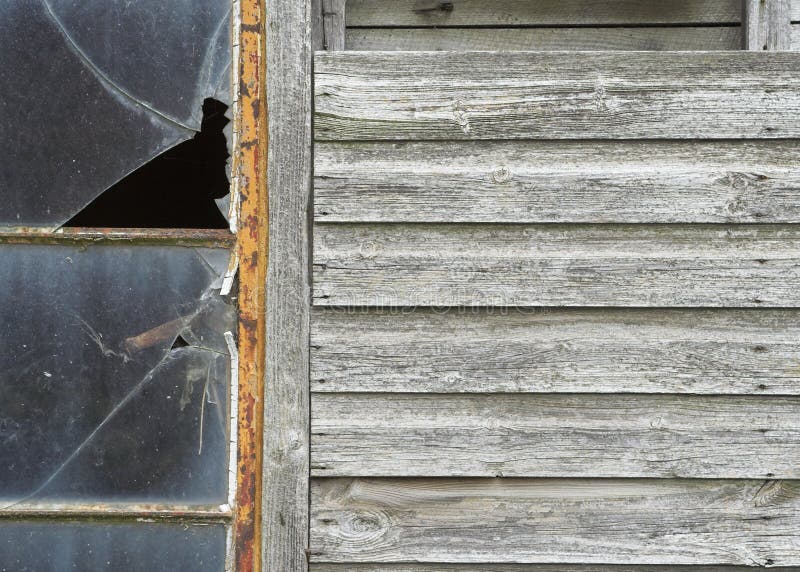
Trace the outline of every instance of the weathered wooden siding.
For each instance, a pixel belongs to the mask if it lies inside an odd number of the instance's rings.
[[[800,479],[800,397],[703,395],[581,394],[397,394],[327,393],[315,395],[312,404],[313,476],[448,477],[522,477],[763,478]]]
[[[510,28],[491,29],[433,28],[383,28],[348,29],[346,36],[347,50],[396,50],[400,51],[431,50],[566,50],[655,50],[659,51],[674,50],[690,51],[709,50],[733,50],[738,48],[741,42],[741,28],[731,27],[685,27],[634,28],[626,27],[604,28],[535,28],[528,29]]]
[[[712,54],[612,54],[318,53],[315,61],[316,127],[313,277],[311,328],[311,561],[313,570],[547,570],[547,563],[621,572],[629,564],[676,572],[684,565],[747,566],[800,566],[800,464],[800,315],[800,242],[797,169],[800,56],[753,52]]]
[[[535,308],[531,309],[495,307],[463,309],[419,308],[347,310],[332,307],[315,309],[312,318],[312,352],[311,389],[318,393],[356,392],[445,394],[462,393],[608,393],[764,395],[800,396],[800,310],[660,309]]]
[[[796,483],[730,480],[626,479],[587,480],[513,479],[347,479],[323,479],[312,484],[312,559],[346,562],[508,562],[635,564],[661,563],[694,564],[799,565],[800,488]]]
[[[330,51],[315,56],[314,227],[310,337],[311,439],[310,570],[329,572],[741,572],[755,565],[800,570],[800,170],[800,54],[763,53],[800,45],[800,3],[715,0],[585,2],[581,0],[453,0],[451,10],[437,0],[319,0],[322,44]],[[345,50],[741,50],[724,53],[329,53]]]
[[[752,567],[732,566],[704,566],[700,568],[692,566],[651,566],[586,565],[560,564],[556,565],[540,564],[434,564],[408,563],[401,564],[385,563],[378,564],[368,563],[349,563],[322,563],[312,565],[311,569],[315,572],[745,572],[752,571]],[[780,567],[772,567],[769,572],[796,572],[796,568]]]
[[[650,306],[779,307],[800,305],[800,228],[786,225],[720,226],[702,225],[494,225],[486,226],[456,225],[318,224],[315,233],[314,302],[319,305],[398,306]]]
[[[413,52],[357,52],[344,57],[336,53],[318,54],[315,70],[316,119],[315,132],[317,140],[501,140],[518,139],[701,139],[793,138],[800,136],[800,62],[794,53],[728,52],[650,52],[646,53],[592,52],[577,56],[548,52]]]
[[[408,51],[431,50],[649,50],[661,51],[736,50],[743,46],[752,50],[800,50],[800,10],[797,0],[774,0],[767,2],[743,0],[671,0],[654,3],[647,0],[606,0],[595,2],[577,0],[530,2],[526,0],[502,0],[491,2],[480,0],[311,0],[315,5],[313,18],[318,29],[316,47],[328,50],[395,50]],[[774,29],[784,29],[778,35]]]
[[[742,45],[740,0],[666,0],[654,3],[647,0],[605,0],[594,2],[583,0],[548,0],[532,2],[525,0],[454,0],[447,2],[436,0],[347,0],[345,47],[350,50],[696,50],[734,50]]]
[[[800,222],[800,170],[800,143],[794,140],[684,141],[563,141],[525,140],[517,142],[497,141],[454,142],[403,142],[388,146],[382,143],[317,142],[315,150],[316,177],[314,211],[316,220],[325,222],[394,223],[441,222],[476,223],[795,223]]]

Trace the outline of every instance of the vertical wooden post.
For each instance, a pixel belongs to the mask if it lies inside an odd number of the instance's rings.
[[[791,41],[791,29],[790,0],[743,0],[743,9],[742,27],[743,35],[743,49],[753,51],[761,51],[765,50],[772,51],[789,50]]]
[[[269,215],[269,260],[266,285],[266,363],[264,419],[263,510],[263,571],[268,572],[302,572],[308,569],[307,555],[309,526],[309,410],[310,214],[312,155],[311,110],[312,106],[312,46],[311,42],[312,0],[266,0],[267,103],[269,111],[269,142],[267,164]]]

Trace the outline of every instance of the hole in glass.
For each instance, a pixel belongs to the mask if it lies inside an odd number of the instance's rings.
[[[190,344],[180,335],[178,335],[172,345],[171,348],[173,350],[185,347],[188,347]]]
[[[141,167],[111,187],[66,223],[65,227],[181,228],[225,229],[229,226],[215,200],[226,196],[229,191],[227,161],[229,157],[224,129],[230,120],[225,116],[228,106],[214,99],[209,98],[204,101],[201,129],[192,139],[175,146]]]

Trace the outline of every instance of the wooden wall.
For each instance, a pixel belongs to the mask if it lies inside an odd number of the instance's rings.
[[[764,37],[743,25],[742,4],[753,4],[756,12],[768,10],[770,5],[783,4],[786,8],[774,15],[785,20],[789,28],[784,46],[768,45],[768,49],[800,50],[800,2],[796,0],[776,0],[754,3],[750,0],[664,0],[660,2],[645,0],[606,0],[589,2],[585,0],[503,0],[492,2],[479,0],[314,0],[320,27],[323,12],[329,28],[327,36],[320,30],[318,48],[333,50],[590,50],[649,50],[653,51],[736,50],[751,41],[750,49],[761,49],[769,43]]]
[[[741,44],[741,0],[598,0],[505,0],[494,2],[482,0],[455,0],[448,2],[437,0],[347,0],[346,48],[352,50],[694,50],[737,50]]]
[[[739,572],[750,566],[800,568],[800,132],[800,59],[796,54],[748,52],[690,54],[668,53],[462,53],[316,53],[315,77],[311,355],[311,569],[317,572]],[[413,1],[348,0],[346,36],[326,35],[330,45],[358,49],[465,49],[498,47],[493,42],[524,48],[702,49],[731,51],[742,43],[739,1],[597,2],[589,12],[581,1],[455,1],[453,11],[413,12]]]

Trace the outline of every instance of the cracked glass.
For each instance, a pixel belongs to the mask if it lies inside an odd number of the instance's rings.
[[[105,243],[92,245],[0,244],[0,289],[7,303],[0,305],[0,473],[0,509],[44,502],[125,502],[188,505],[220,505],[227,502],[230,431],[230,395],[236,315],[226,278],[229,250],[159,245],[125,245]]]
[[[203,101],[210,97],[230,105],[230,2],[219,0],[102,0],[4,0],[0,5],[0,209],[0,226],[59,227],[115,183],[177,144],[193,138],[201,126]]]
[[[173,572],[220,572],[225,569],[225,527],[221,525],[192,525],[157,523],[136,524],[108,523],[84,523],[0,522],[0,571],[17,572],[63,572],[107,570],[133,572],[150,572],[163,570]]]

